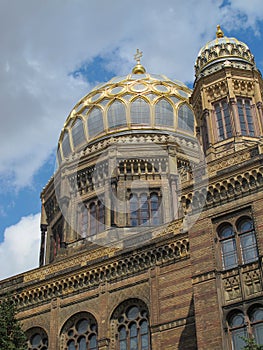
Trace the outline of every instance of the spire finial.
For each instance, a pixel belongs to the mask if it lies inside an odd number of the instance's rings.
[[[147,71],[145,69],[141,64],[140,60],[142,56],[142,50],[141,52],[138,48],[134,56],[134,60],[135,59],[137,63],[135,67],[133,68],[132,73],[135,74],[143,74]]]
[[[222,30],[221,29],[220,25],[217,25],[217,29],[216,36],[217,38],[221,38],[224,37],[224,34]]]

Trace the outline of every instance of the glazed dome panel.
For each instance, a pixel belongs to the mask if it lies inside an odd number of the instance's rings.
[[[172,81],[164,75],[160,75],[144,73],[145,74],[130,74],[126,76],[115,77],[105,83],[99,84],[78,102],[69,115],[65,123],[60,136],[58,148],[59,153],[58,158],[60,162],[67,158],[72,154],[82,150],[89,144],[108,136],[131,130],[146,130],[153,132],[157,130],[166,130],[170,132],[179,132],[194,136],[194,115],[189,103],[189,98],[192,92],[186,85],[179,81]],[[178,116],[183,108],[186,112],[182,115],[186,122],[179,121]]]

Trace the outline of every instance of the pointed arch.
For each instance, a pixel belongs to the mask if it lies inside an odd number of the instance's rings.
[[[130,112],[131,124],[150,125],[150,104],[143,99],[144,98],[138,97],[131,102]]]
[[[90,138],[94,137],[104,131],[104,127],[103,116],[101,108],[95,107],[89,112],[87,120],[88,132]]]
[[[174,127],[174,110],[172,105],[169,101],[164,98],[161,98],[155,105],[155,125],[162,126],[167,126]]]
[[[77,147],[85,142],[85,136],[83,123],[82,118],[78,117],[75,121],[72,127],[71,134],[72,132],[72,138],[74,147]]]
[[[108,128],[111,129],[118,127],[125,126],[127,125],[126,112],[126,108],[125,104],[121,101],[119,100],[115,100],[109,107],[107,112],[107,116]]]
[[[184,104],[181,105],[178,110],[178,128],[188,131],[193,133],[195,124],[194,121],[194,116],[193,112],[188,105],[184,103]]]

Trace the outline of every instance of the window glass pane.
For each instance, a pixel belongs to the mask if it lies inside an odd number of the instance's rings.
[[[134,306],[132,307],[128,310],[127,315],[128,319],[131,320],[136,319],[139,313],[139,310],[137,306]]]
[[[130,110],[131,118],[131,124],[145,124],[150,125],[150,108],[149,103],[144,100],[140,98],[138,98],[132,102],[131,105],[131,112]]]
[[[219,236],[221,239],[230,237],[234,235],[234,233],[233,229],[231,225],[226,225],[220,229],[219,232]]]
[[[96,208],[95,204],[91,204],[90,207],[90,235],[92,235],[96,234],[97,219],[96,216]]]
[[[79,339],[78,342],[79,346],[79,350],[87,350],[86,343],[86,341],[84,337],[83,337]]]
[[[232,135],[232,129],[231,125],[230,114],[228,104],[225,100],[223,102],[222,100],[222,105],[224,117],[225,125],[226,135],[227,137],[231,137]]]
[[[229,240],[222,241],[221,244],[223,260],[224,267],[225,269],[232,268],[236,266],[237,266],[237,259],[236,244],[235,239],[227,239]]]
[[[68,344],[68,350],[76,350],[76,348],[73,340],[71,340]]]
[[[246,345],[242,337],[246,337],[247,336],[247,332],[246,332],[245,328],[240,328],[242,329],[233,330],[232,333],[232,338],[234,349],[235,350],[243,350],[243,349],[245,346]]]
[[[263,324],[261,323],[259,324],[253,325],[253,327],[252,327],[255,338],[258,345],[263,345]]]
[[[155,124],[157,125],[174,127],[174,115],[173,106],[167,100],[163,99],[160,99],[155,106]]]
[[[137,328],[136,324],[133,323],[130,327],[130,337],[134,337],[137,336]]]
[[[124,341],[120,341],[120,350],[127,350],[127,345],[126,340]]]
[[[250,100],[245,100],[245,106],[247,121],[249,134],[250,136],[254,136],[254,125],[251,110],[251,105]]]
[[[91,110],[91,111],[88,115],[88,129],[89,137],[93,137],[99,134],[99,133],[103,132],[104,128],[103,118],[102,114],[102,110],[99,108],[95,108]]]
[[[231,318],[230,323],[231,328],[236,327],[242,326],[244,323],[244,317],[242,313],[237,313],[239,314],[236,314]]]
[[[189,131],[194,132],[194,115],[191,109],[185,104],[183,104],[183,105],[179,107],[178,114],[178,127],[185,130]]]
[[[93,350],[94,349],[96,349],[97,345],[96,335],[95,334],[91,336],[89,340],[89,348]]]
[[[83,126],[82,119],[78,118],[74,124],[72,128],[72,135],[74,147],[76,147],[81,144],[85,141],[84,130]]]
[[[256,242],[254,233],[253,232],[249,232],[240,236],[241,247],[242,253],[243,262],[246,263],[253,261],[258,257]]]
[[[40,335],[41,334],[36,334],[31,338],[31,342],[32,346],[36,346],[40,345],[42,339]]]
[[[263,308],[258,308],[260,309],[256,309],[253,313],[251,319],[252,322],[261,321],[263,321]]]
[[[243,220],[238,226],[238,230],[241,234],[242,233],[249,231],[253,229],[253,221],[249,219],[245,219],[247,220]]]
[[[126,116],[126,108],[124,104],[120,101],[114,101],[110,106],[107,113],[108,123],[109,130],[116,127],[123,126],[127,125]]]
[[[78,333],[81,334],[83,334],[87,332],[89,323],[88,320],[84,319],[82,320],[80,320],[77,324],[76,328]]]
[[[71,152],[71,149],[69,139],[69,135],[67,131],[64,134],[62,142],[62,148],[64,157],[68,157]]]
[[[223,119],[221,109],[219,103],[218,103],[214,105],[216,115],[217,123],[218,133],[218,137],[219,141],[224,139],[224,134]]]

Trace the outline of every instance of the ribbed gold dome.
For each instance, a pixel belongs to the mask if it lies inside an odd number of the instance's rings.
[[[126,76],[115,77],[106,83],[100,84],[78,102],[69,115],[64,125],[59,139],[58,152],[59,163],[72,154],[80,151],[93,142],[112,135],[135,132],[136,129],[139,132],[155,132],[157,130],[166,130],[169,132],[181,132],[192,136],[194,132],[194,116],[188,101],[191,91],[187,86],[178,81],[172,81],[163,75],[159,75],[144,73],[135,69],[136,74],[130,74]]]
[[[249,47],[244,43],[235,38],[230,38],[225,36],[219,25],[217,25],[216,39],[210,41],[199,51],[195,66],[195,72],[197,79],[201,73],[202,73],[209,67],[216,63],[228,61],[237,61],[252,65],[256,64],[254,63],[254,57],[251,53]]]

